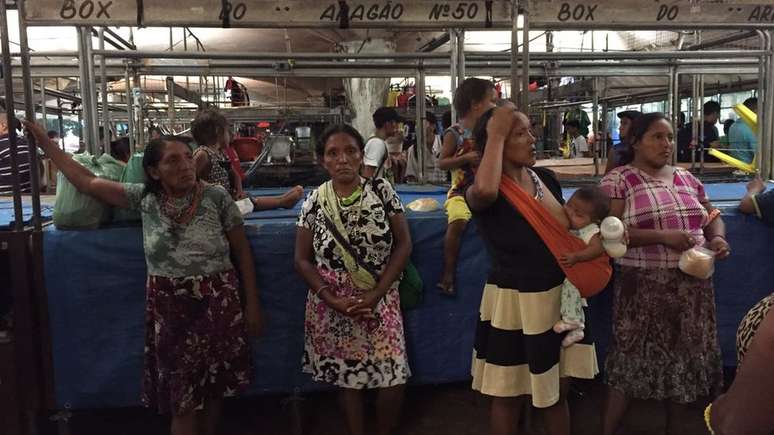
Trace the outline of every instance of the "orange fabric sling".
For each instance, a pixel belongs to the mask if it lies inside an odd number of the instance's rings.
[[[577,263],[571,267],[566,267],[559,263],[559,257],[564,254],[579,251],[586,248],[586,243],[571,234],[540,203],[530,196],[513,180],[507,177],[502,177],[499,190],[506,200],[519,211],[544,242],[554,256],[570,282],[576,286],[583,297],[590,297],[602,291],[608,283],[612,274],[612,269],[607,254],[590,261]]]

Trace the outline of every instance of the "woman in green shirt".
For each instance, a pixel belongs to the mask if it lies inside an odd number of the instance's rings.
[[[40,146],[70,182],[81,192],[115,206],[137,210],[142,214],[144,247],[148,274],[146,289],[146,334],[143,403],[161,413],[172,414],[171,434],[213,434],[218,421],[223,397],[232,395],[249,385],[252,372],[247,334],[257,335],[261,328],[261,316],[253,261],[240,212],[229,194],[223,187],[198,181],[190,147],[172,138],[153,139],[146,147],[143,162],[146,184],[120,183],[98,178],[49,141],[45,131],[34,123],[24,122]],[[240,276],[246,299],[244,314],[239,300]],[[235,269],[231,256],[238,262]]]

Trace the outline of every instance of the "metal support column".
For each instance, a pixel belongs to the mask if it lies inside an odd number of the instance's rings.
[[[699,113],[700,138],[701,138],[699,145],[699,156],[700,162],[699,173],[704,174],[705,158],[705,141],[706,133],[705,128],[703,107],[705,96],[705,86],[704,75],[700,74],[698,81],[698,90],[699,98],[697,106],[697,110]]]
[[[102,123],[104,134],[102,145],[105,152],[110,152],[110,139],[111,123],[110,114],[108,106],[107,81],[106,64],[106,56],[100,56],[100,77],[102,109]],[[104,50],[104,46],[105,42],[104,35],[105,28],[103,27],[98,31],[99,39],[99,46],[100,50]]]
[[[691,92],[691,143],[694,147],[690,147],[688,151],[691,153],[691,171],[696,170],[696,150],[699,146],[699,118],[701,117],[699,108],[699,78],[695,73],[691,78],[692,91]]]
[[[758,115],[760,136],[759,145],[760,149],[759,160],[761,175],[764,179],[768,180],[774,177],[774,144],[771,142],[774,137],[774,48],[772,45],[772,31],[763,31],[762,34],[765,46],[768,53],[765,57],[765,61],[763,67],[765,71],[762,91],[759,100],[759,110]],[[760,99],[763,99],[763,104],[760,103]]]
[[[5,94],[5,106],[9,119],[14,116],[14,98],[13,75],[10,73],[11,69],[11,55],[9,43],[9,37],[6,5],[4,0],[0,0],[0,41],[2,48],[2,61],[3,71],[9,72],[3,75]],[[14,223],[13,230],[18,231],[23,230],[23,217],[20,184],[19,168],[17,158],[18,154],[16,130],[11,125],[9,121],[9,146],[11,167],[14,213]]]
[[[518,34],[518,15],[520,0],[512,0],[512,18],[511,41],[511,69],[510,73],[511,101],[518,106],[519,102],[518,98],[520,86],[518,68],[518,58],[517,54],[519,53]]]
[[[126,107],[128,123],[128,135],[130,146],[131,153],[136,153],[136,141],[135,143],[136,134],[134,126],[134,118],[132,88],[131,90],[129,68],[127,63],[124,78],[125,82],[126,100]]]
[[[449,29],[450,60],[450,71],[451,81],[450,88],[452,96],[452,100],[459,83],[458,68],[458,54],[456,33],[454,29]],[[455,124],[457,120],[457,116],[454,104],[451,104],[451,116],[452,124]]]
[[[63,105],[61,99],[57,97],[57,101],[58,115],[57,113],[58,121],[58,129],[61,141],[60,145],[63,150],[65,149],[64,141],[65,133],[64,128]]]
[[[420,164],[419,182],[423,184],[425,181],[425,149],[426,143],[424,127],[424,122],[426,115],[425,71],[421,61],[417,72],[416,95],[416,124],[415,128],[416,144],[416,148]]]
[[[140,89],[141,99],[135,103],[137,103],[137,115],[136,113],[137,122],[135,126],[137,134],[137,141],[144,150],[145,142],[145,126],[143,109],[142,104],[142,89],[139,72],[135,71],[133,81],[133,87]]]
[[[675,66],[670,69],[670,80],[673,84],[673,90],[672,99],[670,100],[671,106],[671,121],[673,126],[675,137],[677,136],[681,110],[680,85],[680,76]],[[673,165],[677,163],[677,150],[674,150],[672,154]]]
[[[176,118],[175,107],[174,82],[173,77],[166,77],[167,98],[168,112],[169,126],[171,131],[174,131],[175,127]]]
[[[594,173],[594,177],[599,176],[599,161],[598,150],[602,141],[600,137],[599,120],[599,78],[595,77],[593,80],[593,86],[592,93],[593,91],[592,114],[592,130],[594,133],[594,147],[591,149],[593,157]]]
[[[96,83],[96,68],[94,58],[92,40],[91,28],[85,28],[84,34],[86,53],[87,70],[89,81],[89,97],[91,100],[90,111],[91,109],[91,118],[93,119],[92,132],[94,138],[93,149],[93,154],[97,155],[105,151],[99,138],[99,116]],[[103,129],[104,138],[108,139],[108,132]]]
[[[601,112],[601,133],[602,135],[601,144],[598,148],[603,160],[609,158],[608,153],[608,148],[610,145],[608,142],[608,105],[605,101],[601,105],[600,114]],[[596,137],[597,141],[601,141],[599,137]]]
[[[456,29],[457,37],[457,53],[458,51],[457,60],[457,66],[458,84],[462,82],[466,77],[466,64],[465,41],[465,30],[461,29]]]
[[[674,121],[674,102],[673,102],[675,91],[674,72],[675,67],[673,66],[669,68],[669,73],[667,79],[668,83],[667,90],[667,97],[665,111],[664,109],[665,114],[672,124],[676,134],[676,124]]]
[[[21,59],[22,61],[22,73],[24,90],[25,110],[27,119],[34,122],[35,116],[32,81],[27,30],[26,21],[24,20],[25,2],[20,0],[17,4],[19,9],[18,11]],[[30,176],[32,195],[33,217],[33,223],[35,231],[41,231],[40,183],[39,164],[39,158],[36,144],[34,138],[29,138],[28,143],[28,150],[30,158]],[[12,75],[9,67],[7,75]],[[42,110],[45,117],[45,109],[42,109]],[[5,20],[1,21],[5,24]]]
[[[522,54],[521,58],[522,66],[522,78],[521,111],[529,116],[529,63],[530,59],[529,36],[529,14],[527,1],[523,1],[521,6],[523,21]]]
[[[46,100],[45,87],[45,79],[41,78],[39,81],[40,93],[41,115],[43,127],[48,131],[47,118]]]

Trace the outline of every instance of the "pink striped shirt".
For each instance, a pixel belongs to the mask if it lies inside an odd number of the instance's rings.
[[[624,199],[625,205],[622,220],[627,227],[662,230],[682,230],[690,233],[696,241],[697,247],[705,244],[703,229],[708,223],[708,213],[702,203],[707,201],[703,184],[688,171],[682,168],[674,168],[674,180],[671,186],[630,165],[626,165],[613,170],[602,179],[601,186],[612,199]],[[681,253],[659,244],[628,249],[627,254],[616,261],[619,265],[648,268],[676,268]]]

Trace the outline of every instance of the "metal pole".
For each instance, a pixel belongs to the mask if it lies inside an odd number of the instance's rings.
[[[522,78],[521,111],[529,116],[529,61],[530,57],[529,40],[529,22],[528,3],[522,0],[523,31],[522,44]]]
[[[519,0],[512,0],[512,18],[511,41],[511,63],[510,67],[511,69],[510,73],[511,101],[518,106],[519,102],[517,97],[519,88],[518,63],[519,44],[518,43],[518,22]]]
[[[705,141],[706,133],[705,128],[703,106],[705,97],[704,84],[704,74],[699,75],[699,99],[698,103],[697,108],[701,115],[700,126],[700,133],[701,141],[699,149],[700,149],[700,164],[699,173],[702,174],[704,173],[705,156]]]
[[[18,7],[19,32],[20,36],[20,48],[22,55],[22,71],[24,91],[25,109],[27,119],[34,122],[35,116],[28,40],[26,21],[24,20],[25,2],[21,0],[17,3]],[[36,143],[32,137],[28,141],[28,150],[30,162],[30,173],[32,196],[33,218],[34,231],[41,231],[40,188],[39,159]],[[45,126],[45,103],[42,107]],[[11,75],[10,66],[7,70],[9,75]],[[8,22],[3,19],[4,24]],[[8,113],[13,114],[13,110]],[[43,87],[42,92],[45,92]]]
[[[675,91],[674,72],[674,67],[670,67],[669,72],[667,79],[668,83],[667,92],[667,97],[666,104],[664,112],[675,130],[676,132],[676,125],[674,121],[674,105],[673,100]]]
[[[452,96],[453,97],[458,86],[459,80],[457,67],[458,61],[458,56],[457,41],[455,29],[449,29],[450,59],[450,69],[451,83],[450,87]],[[451,120],[452,124],[456,124],[457,116],[454,104],[451,104]]]
[[[417,72],[417,81],[416,86],[417,90],[416,97],[416,125],[415,129],[416,143],[416,148],[419,161],[419,182],[423,184],[425,181],[425,149],[426,143],[424,127],[424,120],[426,119],[425,92],[425,72],[423,68],[420,68]]]
[[[65,135],[64,127],[63,106],[60,98],[57,98],[57,107],[59,111],[57,116],[58,118],[58,129],[61,141],[60,145],[63,150],[65,149],[64,139]]]
[[[46,102],[45,85],[45,79],[41,78],[39,81],[40,85],[40,97],[41,111],[43,127],[48,131],[47,118]]]
[[[142,100],[138,101],[137,122],[136,126],[137,136],[137,141],[144,150],[145,144],[145,131],[144,114],[142,108]],[[135,71],[133,82],[135,88],[139,88],[142,93],[141,81],[139,73]]]
[[[759,111],[758,116],[761,135],[759,138],[760,156],[759,160],[761,167],[761,175],[767,179],[772,179],[774,168],[772,161],[772,157],[774,157],[774,150],[772,142],[774,136],[774,49],[772,46],[772,31],[764,31],[762,36],[764,37],[766,48],[769,53],[766,57],[764,68],[766,70],[763,91],[761,95],[764,101],[763,105],[759,104]]]
[[[762,177],[767,177],[768,174],[764,174],[764,167],[768,167],[768,163],[764,161],[764,149],[765,123],[764,121],[767,115],[765,110],[766,102],[768,98],[766,90],[766,83],[768,76],[768,72],[766,66],[768,60],[768,56],[761,56],[759,59],[758,84],[758,110],[757,115],[759,120],[756,133],[759,140],[755,155],[756,169]],[[768,50],[768,34],[764,31],[758,30],[757,33],[761,42],[761,50]]]
[[[101,95],[102,105],[102,124],[104,133],[103,148],[106,152],[110,152],[110,135],[108,134],[111,130],[110,113],[109,114],[107,87],[106,60],[105,56],[100,56]],[[104,50],[104,43],[105,45],[104,34],[105,29],[103,26],[98,33],[100,50]]]
[[[674,134],[677,135],[681,110],[680,87],[680,76],[677,71],[676,67],[672,67],[671,75],[674,86],[673,93],[674,91],[673,97],[671,101],[672,105],[671,111],[672,115],[672,122],[674,130]],[[677,161],[677,153],[673,152],[672,156],[673,166]]]
[[[13,127],[12,120],[14,116],[14,98],[13,77],[11,73],[11,62],[6,4],[4,0],[0,0],[0,41],[2,45],[2,61],[3,71],[9,72],[3,75],[5,90],[5,103],[8,119],[8,128],[10,159],[11,166],[14,213],[14,231],[23,231],[23,216],[21,196],[21,183],[17,158],[18,153],[17,146],[17,138],[16,131]]]
[[[130,144],[130,149],[132,153],[136,153],[135,131],[134,124],[133,101],[132,92],[130,82],[129,66],[127,64],[124,77],[125,81],[126,99],[126,106],[128,122],[128,136]]]
[[[81,94],[82,104],[87,131],[86,135],[87,139],[86,145],[88,150],[93,154],[98,154],[99,131],[97,123],[96,93],[94,89],[94,80],[93,59],[91,45],[91,35],[89,27],[79,27],[79,47],[81,50]]]
[[[183,48],[184,52],[187,52],[187,37],[188,37],[185,27],[183,30]],[[186,84],[186,90],[190,92],[190,85],[189,76],[187,75],[185,76]]]
[[[95,55],[105,55],[109,58],[131,59],[194,59],[217,60],[288,60],[288,58],[295,60],[395,60],[414,61],[427,60],[448,61],[448,54],[435,52],[425,53],[341,53],[295,52],[290,55],[286,52],[215,52],[201,51],[197,52],[136,50],[107,50],[94,52]],[[574,60],[645,60],[694,59],[717,59],[726,60],[741,57],[753,58],[767,54],[761,50],[714,50],[710,51],[635,51],[559,52],[548,53],[542,52],[532,53],[530,57],[539,60],[565,61]],[[470,51],[465,54],[472,59],[487,60],[509,61],[512,53],[500,52],[486,52]],[[53,52],[36,52],[34,56],[69,57],[69,53]],[[464,29],[458,29],[460,34],[464,33]]]
[[[174,131],[176,119],[175,118],[175,106],[174,85],[174,81],[172,77],[167,77],[166,80],[167,93],[168,115],[171,130]]]
[[[697,102],[698,102],[698,79],[697,75],[692,75],[692,84],[691,115],[692,130],[691,143],[698,147],[698,140],[699,134]],[[695,170],[696,166],[696,147],[689,149],[691,156],[691,171]]]
[[[601,108],[601,126],[602,124],[601,132],[603,136],[602,141],[602,146],[598,148],[600,153],[605,160],[609,157],[607,153],[609,145],[608,140],[608,128],[607,130],[608,122],[608,104],[603,101]],[[599,141],[599,138],[596,139]]]
[[[462,29],[457,29],[457,46],[458,54],[457,58],[458,62],[457,68],[458,78],[459,79],[458,83],[460,83],[467,77],[466,70],[466,62],[465,39],[465,31]]]
[[[600,132],[598,120],[599,120],[598,112],[599,108],[599,78],[595,76],[593,83],[593,111],[592,116],[593,130],[595,137],[593,150],[592,148],[594,171],[594,176],[599,176],[599,159],[597,151],[600,147]]]

